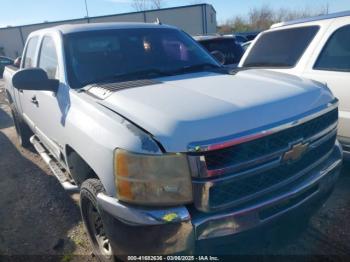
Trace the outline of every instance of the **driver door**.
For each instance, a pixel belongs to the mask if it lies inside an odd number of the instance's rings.
[[[35,91],[35,96],[36,98],[38,111],[34,117],[34,121],[36,124],[36,132],[40,139],[56,158],[56,159],[60,159],[61,152],[64,150],[64,145],[62,145],[62,141],[64,129],[65,112],[69,95],[69,92],[67,91],[68,87],[60,83],[57,93],[50,91]],[[58,55],[56,43],[55,41],[60,41],[60,39],[54,39],[55,36],[45,35],[42,39],[38,57],[38,67],[43,69],[47,74],[49,79],[55,79],[60,80],[60,69],[58,59]]]
[[[20,101],[20,103],[17,103],[17,109],[21,114],[25,121],[34,132],[36,124],[35,121],[35,117],[38,113],[38,108],[35,102],[35,95],[36,91],[30,90],[20,90],[14,89],[15,97],[16,101]],[[39,37],[35,36],[28,40],[25,50],[24,55],[22,62],[22,69],[36,67],[37,56],[38,50]]]

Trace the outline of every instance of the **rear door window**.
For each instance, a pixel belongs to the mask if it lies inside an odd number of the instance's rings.
[[[244,63],[243,67],[263,67],[286,68],[294,67],[297,63],[319,30],[319,26],[308,26],[306,27],[292,28],[273,31],[262,34],[250,51]]]
[[[31,68],[36,66],[35,61],[36,52],[38,41],[38,37],[34,37],[30,39],[29,38],[25,53],[23,61],[23,67],[26,68]]]
[[[336,71],[341,71],[350,72],[350,27],[349,25],[339,29],[332,35],[323,49],[313,69],[321,70]]]

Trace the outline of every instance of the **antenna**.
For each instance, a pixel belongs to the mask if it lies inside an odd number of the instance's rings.
[[[88,7],[87,0],[84,0],[85,4],[86,13],[86,17],[89,24],[89,16]]]
[[[87,0],[84,0],[85,4],[86,13],[86,17],[89,17],[88,6],[87,4]]]
[[[162,25],[162,23],[158,17],[157,17],[155,22],[153,23],[160,25]]]

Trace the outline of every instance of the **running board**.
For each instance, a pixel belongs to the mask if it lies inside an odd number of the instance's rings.
[[[69,181],[68,177],[62,169],[54,158],[49,155],[49,153],[42,144],[37,136],[33,135],[30,139],[30,141],[33,145],[35,149],[44,161],[49,167],[64,189],[68,191],[78,191],[78,186]]]

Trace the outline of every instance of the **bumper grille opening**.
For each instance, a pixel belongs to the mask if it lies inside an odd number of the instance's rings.
[[[238,180],[231,181],[230,183],[221,184],[211,188],[210,193],[209,202],[210,206],[216,207],[222,205],[235,201],[237,201],[245,197],[262,191],[278,184],[284,181],[292,178],[298,173],[309,167],[310,164],[314,163],[331,151],[334,146],[336,140],[336,136],[334,136],[322,144],[316,149],[308,152],[299,160],[291,164],[285,163],[276,168],[255,175],[244,177]]]
[[[297,196],[287,200],[283,202],[268,208],[267,208],[259,213],[259,217],[262,221],[263,220],[267,219],[292,207],[298,204],[315,193],[318,189],[318,185],[315,186],[307,190],[301,194]]]

